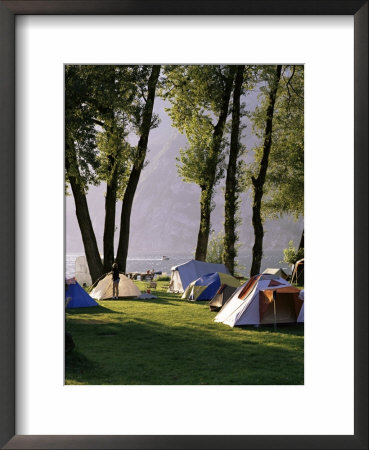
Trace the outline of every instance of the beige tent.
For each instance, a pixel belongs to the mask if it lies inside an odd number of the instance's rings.
[[[269,274],[276,275],[276,276],[284,279],[287,280],[288,276],[285,271],[281,268],[266,268],[263,273],[265,274]]]
[[[219,311],[222,307],[229,299],[234,293],[237,288],[224,284],[220,286],[220,287],[215,295],[209,303],[210,309],[212,311]]]
[[[90,294],[91,297],[98,300],[111,299],[113,296],[113,282],[111,273],[107,273],[99,280],[94,288]],[[119,298],[125,298],[130,297],[137,298],[141,293],[136,284],[122,273],[120,273],[119,290]]]

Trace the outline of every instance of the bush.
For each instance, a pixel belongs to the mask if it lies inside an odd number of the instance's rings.
[[[170,281],[170,279],[171,279],[169,275],[161,275],[157,277],[156,280],[157,281]]]
[[[210,240],[208,244],[207,254],[206,257],[206,261],[209,263],[223,263],[223,259],[222,257],[224,250],[224,233],[220,232],[216,236],[213,232]]]
[[[304,248],[299,249],[297,250],[293,245],[293,241],[290,241],[289,244],[288,248],[287,248],[283,250],[284,256],[284,262],[293,265],[299,260],[303,258],[304,258]]]
[[[206,262],[211,263],[223,264],[224,262],[223,258],[224,248],[224,233],[220,231],[217,235],[213,232],[209,241],[207,251]],[[245,271],[245,266],[241,265],[235,257],[234,264],[234,276],[242,276],[241,271]],[[240,248],[240,244],[236,244],[236,249]]]

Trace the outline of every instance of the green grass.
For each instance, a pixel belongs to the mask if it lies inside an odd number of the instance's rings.
[[[76,346],[74,351],[66,355],[65,384],[120,385],[142,384],[147,385],[231,385],[284,385],[304,383],[304,331],[302,325],[278,326],[277,331],[270,327],[231,328],[225,325],[213,322],[216,313],[211,312],[206,302],[188,302],[180,299],[180,295],[166,293],[161,289],[167,282],[158,282],[157,299],[139,300],[100,301],[98,307],[66,310],[66,329],[71,332]],[[144,292],[145,282],[137,282],[140,289]]]

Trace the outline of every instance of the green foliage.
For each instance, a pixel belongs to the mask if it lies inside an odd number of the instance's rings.
[[[215,263],[220,264],[224,263],[224,242],[225,236],[224,232],[219,232],[216,236],[213,231],[209,240],[208,248],[207,252],[206,261],[210,263]],[[234,262],[235,270],[235,274],[240,272],[246,268],[244,266],[239,264],[236,258]],[[237,251],[241,244],[236,244],[236,251]]]
[[[109,184],[112,180],[113,173],[117,172],[117,197],[122,199],[129,177],[129,169],[131,165],[132,157],[132,152],[131,147],[125,139],[125,132],[114,125],[112,127],[98,133],[97,140],[97,146],[100,151],[98,157],[99,165],[97,172],[99,179]]]
[[[66,176],[73,175],[78,178],[82,189],[86,190],[89,184],[98,184],[103,181],[109,183],[114,170],[117,169],[118,188],[118,197],[122,198],[131,166],[135,163],[137,156],[137,147],[129,144],[128,137],[139,136],[141,131],[144,106],[146,102],[148,78],[150,74],[151,66],[99,65],[67,65],[65,69],[65,115],[66,157],[72,164]],[[154,115],[151,124],[151,128],[157,127],[159,123],[159,117]]]
[[[304,258],[304,248],[298,249],[296,249],[293,245],[293,241],[289,241],[289,247],[283,250],[284,256],[284,262],[293,265],[298,261],[303,258]]]
[[[187,148],[183,149],[180,149],[180,158],[176,158],[178,162],[177,166],[179,174],[185,182],[200,184],[205,185],[207,181],[209,154],[212,143],[212,138],[213,126],[207,121],[201,120],[201,118],[193,117],[191,121],[193,125],[193,130],[192,134],[187,136],[189,144]],[[216,176],[219,177],[220,173]]]
[[[265,186],[264,185],[265,194],[262,207],[264,216],[276,218],[286,213],[294,214],[295,219],[304,214],[304,66],[283,66],[282,74],[278,90],[273,119],[273,125],[272,144]],[[264,93],[272,68],[266,65],[259,73],[260,80],[265,80],[261,88],[260,103],[252,115],[253,131],[260,139],[264,132],[267,101]],[[254,151],[256,159],[246,172],[246,184],[248,184],[251,176],[256,174],[262,155],[262,146],[255,146]]]
[[[277,98],[276,109],[277,113],[275,117],[273,135],[272,163],[267,179],[269,198],[265,206],[271,215],[278,216],[281,211],[292,213],[296,218],[304,213],[304,70],[303,66],[286,67],[282,76],[281,90]]]
[[[82,189],[86,191],[88,184],[97,184],[97,179],[95,171],[98,166],[96,144],[96,131],[93,119],[95,111],[86,101],[87,100],[90,81],[82,69],[82,66],[72,65],[65,66],[65,142],[66,144],[65,157],[69,165],[68,173],[66,173],[66,180],[68,180],[68,176],[74,176],[78,181]]]
[[[162,95],[171,102],[171,107],[167,109],[173,124],[181,133],[185,133],[188,140],[188,147],[181,150],[177,165],[179,173],[184,181],[197,184],[211,190],[224,177],[224,153],[225,141],[222,137],[220,144],[220,151],[216,150],[213,135],[220,111],[226,80],[230,75],[230,66],[218,65],[190,65],[186,66],[167,66],[165,71],[166,79]]]

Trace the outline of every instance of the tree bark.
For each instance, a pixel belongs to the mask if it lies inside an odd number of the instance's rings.
[[[302,249],[303,247],[304,249],[304,231],[303,229],[300,242],[298,250]]]
[[[240,99],[242,91],[243,77],[245,65],[239,65],[236,72],[233,96],[232,123],[229,160],[227,170],[225,190],[225,215],[224,232],[225,230],[223,260],[230,273],[233,275],[234,271],[235,258],[237,255],[235,244],[238,237],[236,231],[236,214],[238,209],[237,168],[237,162],[239,153],[240,115]]]
[[[116,207],[117,193],[117,188],[118,168],[115,162],[114,157],[111,157],[111,162],[112,174],[111,179],[106,188],[105,209],[105,215],[104,232],[103,241],[104,263],[104,269],[105,273],[109,272],[111,268],[114,261],[114,244],[115,222]]]
[[[103,252],[104,258],[103,263],[105,273],[110,272],[114,261],[114,244],[115,222],[117,194],[118,178],[118,167],[115,156],[117,151],[115,148],[114,151],[108,156],[109,160],[109,170],[111,173],[111,177],[106,187],[105,206],[105,216],[103,242]],[[104,117],[104,126],[107,133],[114,133],[114,120],[115,122],[114,111],[109,105],[107,106],[98,101],[97,108]],[[107,75],[106,79],[111,87],[115,86],[116,76],[114,66],[107,66]]]
[[[198,235],[196,251],[195,255],[195,259],[201,261],[205,261],[206,259],[207,249],[210,230],[211,203],[212,201],[212,190],[207,190],[207,188],[202,185],[201,189],[200,204],[200,225]]]
[[[103,273],[103,267],[89,213],[86,196],[78,181],[78,176],[71,175],[71,167],[73,164],[74,172],[78,173],[78,167],[73,149],[68,154],[73,161],[72,165],[66,153],[65,161],[65,165],[75,202],[76,214],[81,233],[86,256],[87,261],[91,277],[93,282],[97,280]]]
[[[263,189],[267,173],[269,156],[272,144],[272,134],[274,109],[279,81],[280,80],[282,65],[277,65],[273,82],[269,94],[269,98],[266,116],[266,123],[264,136],[263,153],[260,165],[260,169],[257,178],[252,177],[253,188],[254,192],[253,209],[252,223],[253,223],[255,239],[253,249],[253,257],[250,276],[253,276],[260,273],[261,262],[263,253],[263,239],[264,233],[261,215],[261,208],[263,193]]]
[[[234,76],[235,70],[235,66],[231,66],[230,72],[225,82],[220,111],[217,123],[214,127],[212,139],[212,147],[208,163],[209,171],[206,186],[201,193],[202,197],[201,202],[201,217],[196,250],[195,255],[195,259],[201,261],[206,261],[207,249],[210,231],[211,205],[219,156],[223,135],[224,128],[228,114],[229,102],[232,90]]]
[[[137,148],[137,158],[131,171],[127,186],[124,195],[121,215],[120,232],[119,242],[116,259],[120,271],[126,272],[126,261],[128,253],[131,211],[136,190],[145,159],[146,155],[148,140],[151,127],[152,115],[155,97],[156,86],[160,72],[161,65],[153,65],[151,73],[148,82],[148,92],[142,120],[140,137]]]

